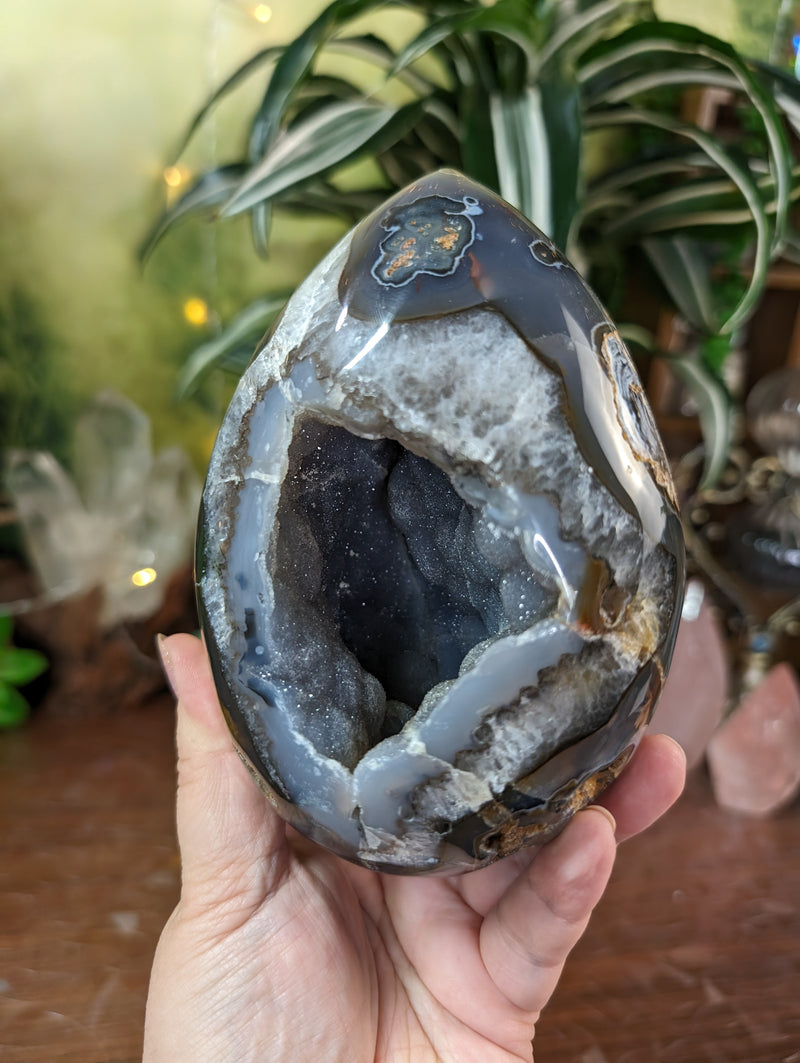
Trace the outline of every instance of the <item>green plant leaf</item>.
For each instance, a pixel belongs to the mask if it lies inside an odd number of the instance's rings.
[[[759,77],[729,44],[692,27],[676,23],[643,23],[629,28],[616,38],[598,45],[578,74],[589,106],[594,95],[604,107],[637,94],[676,84],[720,84],[741,92],[759,116],[769,145],[769,164],[776,183],[777,204],[776,223],[771,234],[771,253],[778,253],[783,239],[791,182],[791,154],[782,121],[772,98]],[[608,85],[609,76],[617,80]]]
[[[448,14],[429,23],[400,53],[390,71],[391,75],[397,75],[422,56],[432,51],[449,38],[483,34],[491,34],[512,45],[524,59],[527,70],[532,73],[537,65],[537,55],[531,36],[531,23],[530,14],[525,15],[521,7],[498,0],[494,7],[471,6],[467,10]],[[484,85],[487,90],[500,88],[496,81],[499,64],[495,61],[495,68],[490,78]]]
[[[619,324],[617,330],[619,334],[629,347],[632,345],[638,346],[645,351],[652,354],[655,350],[656,345],[654,334],[648,329],[635,323],[627,322]]]
[[[351,99],[362,96],[360,89],[352,82],[341,77],[314,74],[309,76],[294,95],[293,99],[298,105],[297,110],[287,109],[290,124],[298,118],[306,117],[311,114],[314,108],[321,106],[336,99]]]
[[[744,206],[737,188],[732,182],[717,179],[685,183],[638,201],[630,200],[624,213],[609,223],[608,231],[616,240],[631,234],[638,236],[661,231],[732,224],[739,225],[753,222],[752,213]]]
[[[574,5],[563,5],[558,12],[560,17],[548,35],[538,56],[539,65],[543,68],[557,57],[560,63],[574,64],[579,56],[608,35],[611,30],[631,21],[653,21],[655,17],[653,6],[648,0],[603,0],[575,10]]]
[[[267,154],[249,170],[221,211],[223,217],[233,216],[269,199],[309,178],[320,175],[363,150],[377,133],[398,113],[398,109],[362,101],[346,101],[333,104],[317,112],[307,121],[281,134]]]
[[[701,344],[700,353],[701,362],[714,374],[719,374],[731,350],[731,337],[723,335],[714,335],[706,338]]]
[[[413,131],[420,141],[437,161],[436,166],[449,165],[458,168],[461,164],[461,146],[459,141],[458,124],[456,117],[448,107],[435,98],[429,98],[424,105],[427,113],[416,125]]]
[[[15,686],[24,686],[43,673],[48,667],[47,659],[40,653],[34,650],[19,648],[12,646],[6,646],[0,649],[0,681]]]
[[[0,682],[0,729],[6,729],[16,727],[25,722],[30,714],[30,707],[24,697],[13,687],[5,683]]]
[[[343,190],[324,180],[305,183],[297,189],[289,191],[281,200],[281,209],[291,211],[297,211],[307,215],[308,213],[327,214],[342,219],[351,225],[378,207],[385,201],[387,193],[385,186],[377,186]]]
[[[249,362],[257,343],[284,305],[288,296],[284,295],[255,301],[234,317],[217,336],[196,348],[189,357],[179,377],[177,388],[178,398],[185,398],[192,393],[209,373],[225,364],[228,360],[246,358]]]
[[[733,407],[727,392],[720,380],[699,362],[691,358],[672,357],[664,359],[678,378],[684,383],[697,406],[705,450],[703,474],[699,486],[701,490],[714,485],[725,467],[731,444],[733,427]]]
[[[567,250],[571,230],[577,218],[581,193],[582,142],[583,138],[580,97],[576,79],[563,67],[559,68],[551,63],[548,74],[540,79],[542,114],[545,128],[548,132],[551,187],[552,238],[559,248]]]
[[[193,214],[206,212],[226,201],[240,182],[246,170],[242,164],[231,164],[205,172],[177,202],[162,214],[143,242],[138,253],[140,259],[145,260],[152,252],[165,233],[177,222]]]
[[[611,220],[618,219],[622,213],[626,214],[638,204],[640,193],[638,186],[646,183],[652,187],[655,183],[670,190],[676,182],[662,179],[682,179],[678,187],[686,190],[688,182],[696,182],[702,171],[712,171],[717,177],[719,169],[701,152],[687,152],[677,155],[641,161],[637,156],[611,172],[594,179],[584,193],[579,205],[579,217],[575,224],[578,229],[589,217],[604,214]],[[727,182],[725,187],[735,189],[731,182]]]
[[[718,322],[707,262],[694,243],[684,237],[673,236],[646,239],[642,245],[645,252],[673,300],[680,314],[695,328],[706,333],[715,333],[718,329]]]
[[[693,126],[653,111],[623,106],[585,117],[586,126],[594,128],[639,124],[648,125],[680,137],[685,137],[694,143],[729,176],[743,196],[751,213],[756,232],[754,263],[750,282],[742,299],[728,319],[720,325],[719,331],[730,332],[743,323],[755,307],[762,293],[770,258],[774,228],[762,201],[759,189],[750,175],[716,138]]]
[[[326,46],[329,52],[363,60],[381,69],[395,77],[418,95],[424,95],[434,90],[435,86],[429,79],[407,67],[401,70],[393,70],[397,55],[389,45],[375,34],[367,34],[347,37],[335,37]]]
[[[310,213],[325,214],[340,218],[352,225],[385,202],[387,193],[385,186],[343,190],[326,181],[321,180],[317,182],[308,182],[297,188],[286,193],[281,199],[281,209],[287,211],[297,211],[306,215]]]
[[[519,95],[511,98],[498,95],[490,97],[490,112],[494,137],[494,152],[496,161],[500,194],[549,236],[553,230],[552,193],[549,139],[542,112],[541,91],[535,86],[530,86]]]
[[[461,168],[474,179],[499,192],[500,182],[497,165],[493,125],[489,95],[475,82],[463,84],[459,99],[461,127],[460,147],[461,155]]]
[[[664,160],[623,168],[606,178],[594,182],[584,199],[581,211],[581,224],[594,215],[605,214],[608,218],[609,232],[613,232],[615,239],[622,239],[628,234],[641,235],[658,231],[753,225],[752,215],[735,184],[730,180],[718,177],[711,179],[698,176],[700,158],[692,157],[692,161]],[[645,198],[637,198],[636,184],[647,182],[652,184],[655,177],[684,176],[680,183],[671,183],[666,190]],[[774,193],[774,180],[771,174],[765,174],[757,183],[767,215],[774,215],[779,208]],[[794,167],[790,203],[800,199],[800,168]]]
[[[493,142],[500,194],[529,218],[562,249],[566,247],[570,227],[577,210],[580,157],[580,125],[578,95],[564,78],[553,77],[538,85],[527,87],[522,93],[512,98],[497,95],[490,97],[490,114],[494,137]]]
[[[271,230],[272,214],[272,204],[268,202],[258,202],[251,208],[250,225],[253,242],[257,255],[263,259],[267,259],[269,255],[269,238]]]
[[[771,64],[754,60],[753,65],[770,86],[775,103],[785,114],[796,136],[800,136],[800,84],[795,76]]]
[[[192,119],[174,156],[175,160],[180,158],[196,132],[209,114],[222,99],[228,95],[260,67],[274,60],[284,49],[280,46],[269,46],[259,51],[233,72],[212,94]]]
[[[333,0],[313,22],[284,49],[274,68],[268,87],[252,122],[247,156],[251,162],[258,161],[278,136],[286,107],[293,94],[308,76],[319,50],[342,25],[375,5],[375,0]]]
[[[10,644],[13,630],[13,621],[11,616],[0,613],[0,648]]]

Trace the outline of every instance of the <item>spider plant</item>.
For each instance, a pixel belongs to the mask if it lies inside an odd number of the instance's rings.
[[[565,249],[608,303],[620,301],[646,262],[663,289],[663,297],[696,331],[702,358],[675,363],[698,399],[707,446],[706,481],[724,465],[730,431],[729,402],[717,372],[730,341],[758,304],[772,259],[796,247],[787,219],[800,187],[786,130],[800,127],[800,92],[794,80],[771,66],[747,60],[725,42],[686,25],[659,21],[649,0],[498,0],[492,6],[472,0],[334,0],[291,43],[261,50],[222,83],[192,120],[177,158],[218,103],[249,79],[261,79],[264,87],[240,157],[208,169],[158,221],[145,244],[146,254],[171,227],[189,214],[207,213],[220,220],[248,213],[257,252],[268,255],[273,210],[336,214],[351,224],[408,181],[441,166],[453,166],[500,192]],[[250,306],[188,360],[181,384],[186,391],[215,365],[240,365],[283,301],[275,296]],[[685,90],[709,86],[729,92],[734,123],[730,134],[711,132],[681,114]],[[380,12],[395,7],[415,16],[416,31],[398,48],[381,36]],[[369,92],[350,72],[353,59],[375,72]],[[729,283],[720,284],[714,263],[734,257]],[[652,348],[652,336],[639,329],[630,334]]]

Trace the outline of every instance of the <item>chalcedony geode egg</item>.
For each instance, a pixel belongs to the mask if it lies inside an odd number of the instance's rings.
[[[201,614],[221,701],[239,747],[279,812],[299,830],[340,855],[372,868],[407,873],[473,869],[553,834],[622,770],[654,708],[673,647],[683,586],[683,543],[668,466],[632,361],[598,300],[549,239],[495,194],[450,170],[411,184],[355,228],[303,282],[241,382],[219,434],[205,489],[197,561]]]

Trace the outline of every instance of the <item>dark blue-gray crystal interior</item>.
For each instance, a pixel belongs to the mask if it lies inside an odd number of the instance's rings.
[[[445,472],[392,439],[365,439],[337,426],[304,417],[295,431],[275,525],[274,610],[270,659],[265,659],[263,645],[254,636],[244,659],[249,685],[271,704],[288,685],[304,694],[304,731],[318,749],[352,767],[374,742],[399,730],[435,685],[456,677],[465,657],[478,643],[524,629],[553,606],[554,593],[539,586],[513,537],[494,532],[491,561],[477,544],[491,535],[485,519],[457,494]],[[366,697],[344,682],[333,695],[343,708],[366,725],[342,730],[340,717],[322,709],[333,700],[328,675],[354,663],[379,682],[385,697]],[[322,645],[328,655],[322,676],[315,650]]]

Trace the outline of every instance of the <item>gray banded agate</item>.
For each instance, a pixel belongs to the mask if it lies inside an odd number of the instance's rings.
[[[630,356],[591,290],[547,238],[498,196],[453,171],[440,171],[409,186],[349,233],[298,289],[241,381],[219,434],[205,489],[197,556],[198,601],[221,702],[238,746],[274,805],[294,827],[340,855],[375,869],[405,873],[470,870],[551,835],[620,773],[650,717],[673,650],[683,584],[683,543],[668,465]]]

